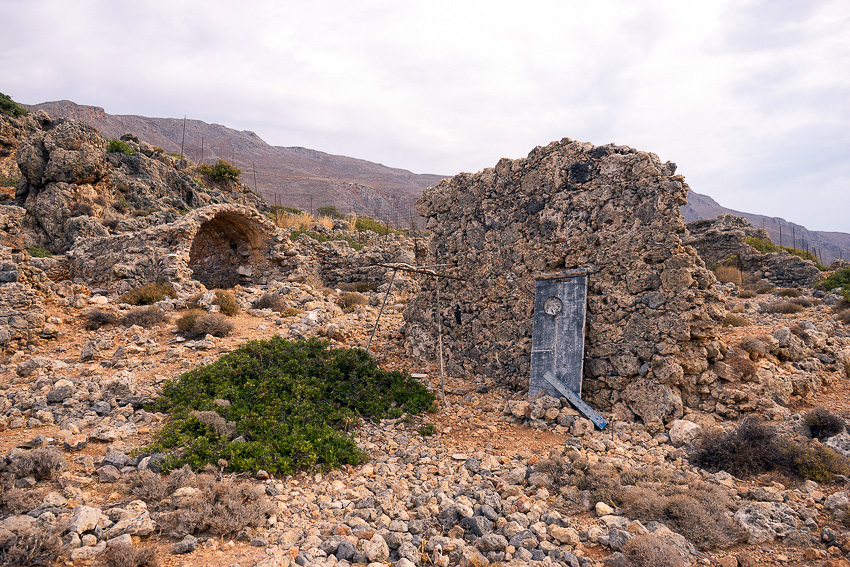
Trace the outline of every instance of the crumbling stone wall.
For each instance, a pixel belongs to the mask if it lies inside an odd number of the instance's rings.
[[[708,264],[726,262],[730,257],[737,256],[739,268],[757,279],[765,279],[775,285],[783,287],[812,286],[820,278],[820,272],[815,263],[783,251],[764,254],[746,243],[746,238],[751,237],[770,240],[767,230],[754,228],[745,218],[724,214],[714,219],[697,220],[687,224],[688,233],[682,238],[685,243],[696,248],[702,259]]]
[[[56,333],[55,327],[47,324],[41,298],[48,288],[46,276],[39,270],[29,266],[29,255],[24,251],[13,252],[11,248],[0,244],[0,348],[6,348],[25,345],[34,342],[39,338],[52,338]]]
[[[414,356],[430,356],[435,350],[436,330],[434,287],[440,286],[442,303],[441,317],[451,370],[475,373],[515,385],[528,385],[535,276],[578,267],[589,271],[583,396],[598,408],[611,409],[622,419],[638,414],[644,421],[667,420],[681,416],[685,406],[710,410],[721,393],[710,385],[718,380],[710,367],[722,358],[724,347],[715,340],[716,326],[725,314],[724,299],[714,285],[715,279],[692,247],[681,245],[685,227],[679,208],[686,203],[687,185],[671,163],[661,163],[656,155],[621,146],[597,146],[567,139],[534,149],[525,159],[505,160],[476,174],[462,173],[427,190],[416,206],[432,234],[426,264],[453,264],[446,271],[467,281],[430,280],[405,309],[407,347]]]
[[[287,238],[267,219],[253,208],[226,204],[208,206],[191,212],[176,222],[149,228],[138,233],[86,239],[78,242],[68,253],[68,267],[72,277],[120,292],[158,280],[166,280],[182,288],[195,279],[208,287],[231,287],[236,284],[263,284],[281,272],[281,262],[287,259],[286,253],[291,246]]]

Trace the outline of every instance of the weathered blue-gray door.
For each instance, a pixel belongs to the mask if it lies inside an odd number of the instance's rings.
[[[559,274],[540,278],[536,281],[529,395],[533,396],[544,390],[556,397],[560,396],[557,390],[544,376],[549,371],[576,395],[581,396],[587,285],[587,270],[571,270]]]

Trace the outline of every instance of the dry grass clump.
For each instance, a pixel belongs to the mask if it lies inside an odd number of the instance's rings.
[[[107,567],[158,567],[159,563],[155,551],[151,548],[146,548],[138,549],[131,545],[120,544],[110,547],[104,555],[104,561]]]
[[[850,308],[838,312],[836,319],[843,324],[850,325]]]
[[[727,327],[725,326],[738,327],[748,326],[751,324],[749,320],[742,316],[738,315],[734,313],[727,313],[722,323],[722,326]]]
[[[240,309],[233,292],[216,288],[215,293],[215,298],[213,301],[213,305],[218,305],[222,314],[229,316],[233,316],[237,314]]]
[[[11,473],[16,477],[21,478],[29,476],[33,476],[36,480],[43,480],[52,479],[58,476],[58,474],[67,468],[67,462],[60,452],[51,447],[46,447],[23,452],[16,455],[12,458],[8,468]]]
[[[776,289],[773,285],[769,284],[761,284],[763,285],[758,285],[755,289],[756,294],[767,294],[772,293],[776,291]]]
[[[800,306],[804,308],[809,308],[813,306],[821,304],[820,300],[811,298],[803,297],[797,297],[789,300],[792,303]]]
[[[803,416],[803,420],[809,431],[810,436],[819,440],[824,441],[830,437],[840,434],[845,428],[845,422],[843,418],[822,407],[815,407]]]
[[[151,283],[129,291],[120,297],[120,301],[126,303],[133,305],[151,305],[168,297],[173,299],[177,297],[176,291],[171,283],[158,282],[156,283]]]
[[[796,288],[783,288],[776,291],[776,295],[787,298],[796,298],[801,296],[802,294],[800,290]]]
[[[178,319],[177,325],[180,330],[192,336],[198,337],[202,337],[208,334],[217,337],[223,337],[228,335],[232,332],[234,325],[227,317],[218,313],[207,313],[201,310],[191,310]]]
[[[165,481],[160,474],[147,470],[139,471],[130,476],[128,483],[128,491],[137,499],[143,500],[147,505],[155,505],[179,488],[190,485],[197,475],[186,464],[183,468],[172,470]]]
[[[650,534],[642,534],[631,539],[623,545],[622,552],[627,557],[633,567],[678,567],[690,561],[690,557],[682,557],[682,552],[656,535]]]
[[[718,280],[722,283],[733,283],[739,286],[742,286],[742,274],[740,269],[734,266],[719,265],[715,270],[715,274]]]
[[[119,319],[115,312],[96,308],[85,313],[86,322],[85,326],[86,330],[97,330],[106,325],[113,324]]]
[[[179,538],[189,534],[206,532],[223,537],[231,535],[248,526],[260,527],[276,509],[267,499],[263,487],[245,483],[239,483],[231,480],[217,481],[210,475],[203,474],[197,476],[191,484],[200,491],[185,501],[181,508],[160,515],[159,523],[164,533]]]
[[[287,306],[285,299],[278,293],[268,292],[265,293],[253,303],[252,307],[255,309],[270,309],[276,312],[281,313]]]
[[[804,307],[793,302],[789,301],[782,301],[770,304],[761,304],[761,313],[790,314],[798,313],[803,311]]]
[[[0,541],[0,565],[18,567],[48,566],[54,564],[62,550],[62,543],[59,530],[38,526],[24,530],[15,537],[10,537],[4,541]]]
[[[296,214],[282,211],[274,216],[274,223],[280,228],[289,228],[306,229],[313,226],[313,217],[309,213],[301,212]]]
[[[753,298],[757,296],[757,293],[753,290],[747,289],[743,289],[745,290],[741,290],[738,294],[737,297],[741,299],[748,299]]]
[[[367,300],[363,295],[357,292],[346,292],[339,296],[337,303],[344,312],[352,312],[357,305],[367,305]]]
[[[5,491],[2,496],[2,503],[5,508],[13,514],[24,514],[36,508],[41,502],[44,495],[31,489],[22,489],[14,488]]]
[[[293,307],[287,307],[282,311],[280,312],[282,317],[294,317],[299,315],[303,313],[303,311],[297,308]]]
[[[315,226],[322,226],[327,228],[332,229],[334,224],[334,218],[327,216],[321,216],[315,220]]]
[[[795,442],[779,436],[774,428],[754,418],[747,418],[728,431],[716,430],[704,434],[689,458],[694,464],[711,471],[724,470],[739,478],[746,478],[773,471],[819,482],[828,482],[837,474],[850,474],[850,462],[835,452],[819,444],[807,445]]]
[[[140,307],[132,309],[119,318],[118,325],[125,327],[129,327],[136,325],[148,329],[156,325],[167,322],[168,318],[163,310],[153,304],[147,307]]]

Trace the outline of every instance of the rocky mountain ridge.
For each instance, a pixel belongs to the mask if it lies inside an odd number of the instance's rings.
[[[354,158],[333,155],[302,147],[282,147],[269,145],[254,132],[234,130],[218,124],[211,124],[198,120],[185,120],[185,141],[183,136],[184,120],[173,118],[155,118],[127,115],[112,115],[98,107],[79,105],[68,100],[26,106],[32,111],[44,110],[53,118],[67,118],[91,124],[105,137],[116,138],[129,133],[170,153],[182,154],[194,162],[212,163],[223,158],[242,169],[242,180],[263,196],[269,203],[294,207],[307,211],[323,205],[335,205],[340,211],[387,220],[396,225],[406,226],[411,215],[417,215],[412,207],[424,189],[437,183],[444,176],[413,173]]]

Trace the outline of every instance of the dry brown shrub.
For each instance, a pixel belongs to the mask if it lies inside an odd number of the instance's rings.
[[[232,332],[234,325],[226,316],[216,313],[208,313],[200,316],[196,319],[191,331],[195,336],[205,336],[208,334],[217,337],[223,337],[228,335]]]
[[[727,313],[722,323],[723,326],[739,327],[748,326],[751,324],[749,320],[742,316],[738,315],[734,313]]]
[[[109,567],[157,567],[159,564],[155,551],[151,548],[144,548],[138,549],[131,545],[118,544],[113,546],[108,549],[104,556],[104,562]]]
[[[196,477],[193,484],[200,492],[186,502],[185,506],[172,512],[160,515],[159,523],[165,533],[179,538],[188,534],[205,532],[224,537],[235,533],[249,526],[259,527],[263,525],[267,517],[274,512],[275,508],[268,500],[262,487],[246,483],[241,483],[230,480],[216,481],[211,475],[203,474]]]
[[[187,332],[191,332],[198,318],[206,313],[206,312],[200,309],[190,309],[189,311],[176,320],[176,326],[182,331]]]
[[[119,319],[115,312],[96,308],[85,313],[86,321],[85,329],[90,330],[97,330],[106,325],[113,324]]]
[[[234,316],[239,312],[240,308],[233,292],[216,288],[215,293],[215,298],[213,301],[213,305],[218,305],[222,314],[229,316]]]
[[[166,322],[168,319],[164,311],[154,305],[150,305],[152,306],[135,308],[126,313],[118,320],[118,324],[123,327],[129,327],[136,325],[148,329],[156,325]]]
[[[756,297],[757,293],[753,290],[747,289],[740,291],[737,296],[740,299],[748,299]]]
[[[61,529],[44,528],[37,526],[20,532],[16,537],[10,538],[0,546],[0,565],[28,567],[53,565],[63,549],[60,537]]]
[[[255,301],[252,306],[255,309],[270,309],[279,313],[283,311],[287,307],[285,299],[278,293],[267,292]]]
[[[659,537],[652,534],[642,534],[631,539],[623,545],[622,551],[629,559],[633,567],[678,567],[690,561],[690,557],[684,557],[682,552]]]
[[[5,508],[13,514],[23,514],[37,507],[41,502],[43,497],[42,493],[34,491],[31,489],[22,489],[14,488],[4,492],[2,498],[2,502]]]
[[[733,283],[739,286],[742,286],[742,275],[741,270],[733,266],[720,265],[715,269],[715,273],[718,280],[723,283]]]
[[[836,319],[843,324],[850,325],[850,309],[845,309],[837,313]]]
[[[345,312],[352,312],[357,305],[367,305],[367,300],[362,294],[355,292],[347,292],[340,295],[337,301],[338,305]]]
[[[772,304],[762,304],[761,309],[762,313],[789,314],[801,313],[805,307],[791,301],[780,301]]]
[[[776,294],[782,297],[791,298],[796,298],[801,296],[802,294],[800,290],[796,288],[783,288],[776,291]]]
[[[149,470],[140,470],[130,476],[128,484],[128,491],[132,494],[134,498],[142,500],[149,505],[159,503],[168,493],[167,485],[162,479],[160,475]]]
[[[189,416],[194,417],[204,424],[212,429],[218,435],[223,435],[231,439],[235,436],[236,428],[235,422],[226,421],[217,411],[192,411]]]
[[[287,307],[281,312],[281,316],[286,317],[294,317],[299,315],[303,313],[303,311],[297,308],[293,307]]]
[[[18,478],[32,476],[38,480],[45,480],[55,478],[61,472],[67,468],[67,462],[57,450],[51,447],[34,449],[20,454],[13,459],[9,467],[11,473]]]

